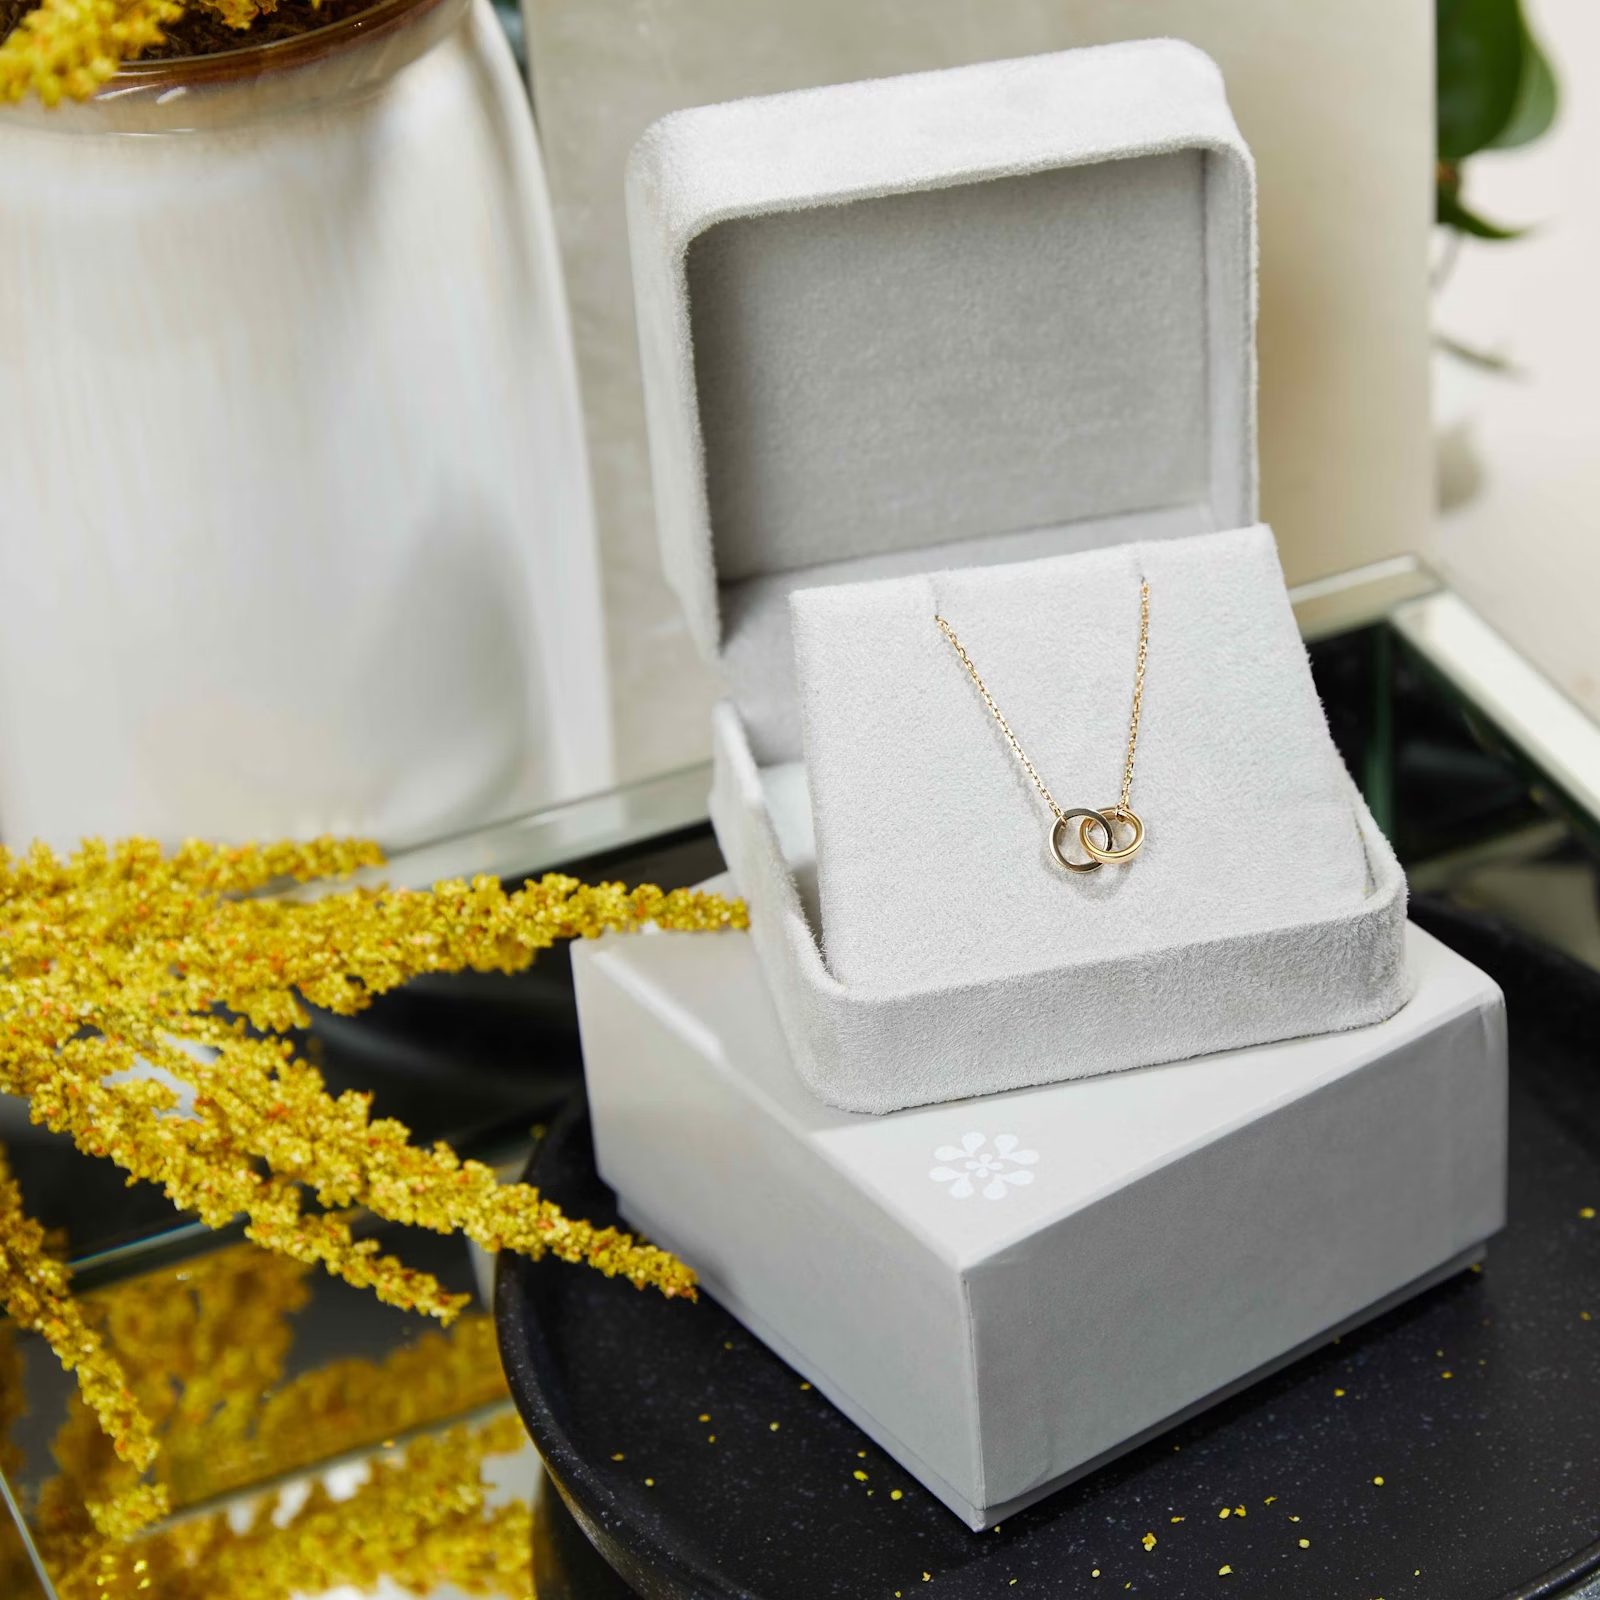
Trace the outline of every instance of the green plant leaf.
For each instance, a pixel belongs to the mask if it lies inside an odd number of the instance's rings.
[[[1516,148],[1534,141],[1548,131],[1555,118],[1559,102],[1558,84],[1549,60],[1523,20],[1522,68],[1516,100],[1509,120],[1487,147],[1497,149]]]
[[[1506,357],[1497,353],[1470,346],[1436,330],[1433,335],[1434,347],[1477,369],[1505,376],[1520,376],[1520,370]]]
[[[1525,32],[1517,0],[1436,0],[1438,158],[1452,164],[1490,145],[1510,123],[1517,108],[1523,75]]]
[[[1518,238],[1528,230],[1504,228],[1490,222],[1473,212],[1461,202],[1459,195],[1459,183],[1441,181],[1437,187],[1436,221],[1441,224],[1480,239],[1502,241]]]

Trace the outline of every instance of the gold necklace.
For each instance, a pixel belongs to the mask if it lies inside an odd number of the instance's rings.
[[[1140,849],[1145,839],[1145,825],[1129,805],[1140,719],[1147,651],[1149,616],[1149,584],[1142,580],[1140,591],[1140,626],[1127,750],[1119,800],[1115,805],[1101,809],[1077,807],[1065,810],[1059,806],[1019,743],[956,634],[944,618],[936,614],[935,621],[947,637],[1024,768],[1055,817],[1050,836],[1051,852],[1060,865],[1074,873],[1096,872],[1102,865],[1128,862]],[[1073,861],[1065,854],[1071,820],[1079,818],[1078,841],[1090,859],[1083,862]],[[1127,845],[1117,849],[1113,826],[1116,822],[1132,829],[1133,838]],[[1090,836],[1092,828],[1102,833],[1104,844],[1098,846]]]

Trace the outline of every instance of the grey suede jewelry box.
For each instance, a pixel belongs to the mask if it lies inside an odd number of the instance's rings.
[[[699,646],[729,687],[715,715],[712,814],[797,1071],[819,1098],[852,1111],[881,1112],[1376,1023],[1405,1002],[1404,877],[1331,748],[1256,504],[1253,172],[1214,64],[1192,46],[1152,40],[681,111],[652,126],[630,160],[627,197],[663,562]],[[1043,861],[1041,819],[930,619],[940,593],[964,599],[1050,772],[1078,771],[1082,748],[1050,741],[1083,719],[1053,714],[1055,687],[1096,667],[1061,643],[1072,631],[1040,598],[1097,594],[1125,630],[1142,563],[1167,573],[1152,600],[1151,685],[1135,801],[1152,827],[1146,852],[1053,923],[1044,896],[1081,890]],[[1172,828],[1190,785],[1172,743],[1179,716],[1215,718],[1214,738],[1189,741],[1212,794],[1239,757],[1238,826],[1202,858]],[[1211,572],[1260,660],[1256,702],[1238,654],[1207,702],[1177,692],[1213,669],[1204,612],[1178,602]],[[936,736],[964,740],[959,758],[906,762],[895,685],[942,672]],[[1063,795],[1064,804],[1109,804],[1122,751],[1113,738],[1087,792]],[[1019,936],[1006,898],[1030,872],[1028,922],[1042,937]],[[966,848],[947,825],[965,815],[987,824]],[[1282,829],[1272,851],[1250,853],[1250,829]],[[1204,896],[1203,923],[1161,915]],[[938,848],[918,848],[922,819],[937,819]],[[1321,842],[1302,863],[1291,846],[1301,834]],[[960,937],[937,937],[940,904]],[[927,638],[908,622],[927,599]]]

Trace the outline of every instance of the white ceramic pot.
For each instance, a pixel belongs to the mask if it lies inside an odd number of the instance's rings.
[[[613,771],[595,539],[569,330],[538,147],[524,89],[486,0],[385,0],[371,12],[318,33],[230,55],[127,66],[89,105],[0,110],[0,836],[14,848],[36,836],[69,846],[83,834],[248,838],[350,831],[400,845],[609,784]]]

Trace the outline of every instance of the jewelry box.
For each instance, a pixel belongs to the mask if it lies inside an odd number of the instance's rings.
[[[1212,62],[1184,44],[1147,41],[676,113],[647,133],[629,168],[630,220],[663,556],[698,642],[729,685],[715,714],[713,818],[734,882],[751,906],[750,933],[601,939],[572,953],[597,1158],[629,1221],[691,1262],[707,1288],[974,1528],[986,1526],[1473,1259],[1504,1218],[1506,1056],[1503,1003],[1493,982],[1405,923],[1404,879],[1328,742],[1268,533],[1255,522],[1252,171]],[[1073,877],[1050,861],[1047,811],[934,617],[944,616],[1062,807],[1101,809],[1118,797],[1140,628],[1140,582],[1149,583],[1148,661],[1131,799],[1149,834],[1134,860]],[[1037,872],[1004,930],[1006,882]]]
[[[692,1263],[710,1292],[974,1529],[987,1528],[1165,1428],[1472,1262],[1505,1219],[1506,1013],[1495,983],[1414,926],[1407,931],[1417,993],[1393,1018],[1370,1027],[881,1116],[835,1111],[801,1086],[747,933],[610,936],[572,950],[597,1156],[628,1223]]]
[[[1392,1014],[1405,1000],[1403,875],[1331,748],[1267,537],[1215,538],[1256,524],[1253,172],[1214,63],[1190,45],[1145,41],[697,108],[655,123],[630,160],[627,196],[662,556],[697,642],[729,688],[715,715],[713,815],[798,1072],[815,1094],[837,1106],[871,1113],[1362,1025]],[[1094,807],[1113,800],[1133,665],[1134,591],[1052,575],[1049,559],[1130,545],[1174,573],[1151,594],[1151,677],[1143,742],[1151,841],[1138,859],[1079,882],[1051,865],[1040,811],[934,622],[935,573],[971,586],[987,568],[1010,595],[989,605],[982,631],[1068,805]],[[895,698],[933,692],[941,691],[941,760],[893,738],[914,733]],[[928,617],[894,627],[853,586],[894,576],[911,585]],[[816,630],[854,605],[854,635],[837,628],[799,681],[790,606]],[[1203,749],[1195,718],[1216,723],[1195,809],[1174,748]],[[1088,703],[1064,690],[1105,668],[1092,741],[1081,743]],[[1210,581],[1226,599],[1211,637],[1187,587]],[[1237,657],[1241,643],[1260,654],[1253,702]],[[1073,628],[1111,643],[1090,657],[1072,655]],[[844,737],[874,717],[886,738]],[[1116,612],[1073,615],[1074,599]]]

